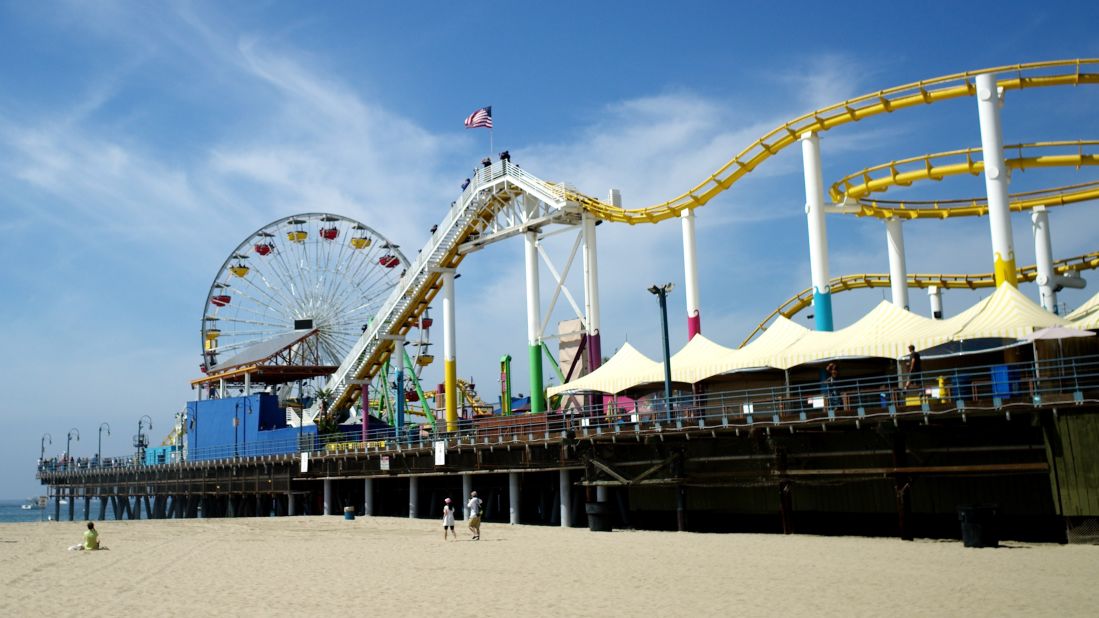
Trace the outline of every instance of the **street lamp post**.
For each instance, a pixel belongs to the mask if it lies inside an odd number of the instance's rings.
[[[97,458],[96,463],[97,467],[102,467],[102,457],[101,453],[102,437],[102,433],[105,426],[109,437],[111,434],[110,427],[108,423],[104,422],[99,426],[99,436],[98,443]]]
[[[72,442],[74,431],[75,433],[75,437],[78,442],[80,439],[80,435],[78,429],[72,427],[67,435],[67,442],[65,456],[66,466],[71,458],[70,453],[71,440]]]
[[[45,462],[44,455],[44,451],[47,438],[52,446],[52,437],[49,433],[45,433],[42,437],[41,442],[41,447],[39,464],[43,466]]]
[[[147,415],[143,415],[139,420],[138,427],[138,432],[133,445],[138,449],[138,461],[134,463],[141,466],[145,447],[149,444],[143,432],[143,426],[147,419],[147,429],[151,429],[153,428],[151,416]]]
[[[667,304],[666,299],[667,295],[673,288],[673,283],[668,283],[662,286],[658,286],[654,285],[648,288],[649,292],[658,296],[661,315],[663,342],[664,384],[665,390],[665,403],[667,420],[670,422],[671,418],[671,402],[672,396],[670,362],[670,352],[667,315]]]

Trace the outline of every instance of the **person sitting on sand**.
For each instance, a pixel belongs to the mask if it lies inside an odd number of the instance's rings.
[[[99,544],[98,533],[95,529],[93,522],[89,521],[87,524],[87,530],[84,534],[84,540],[82,544],[79,544],[69,547],[69,550],[85,550],[89,551],[102,550],[107,550],[108,548]]]
[[[455,529],[454,509],[451,504],[451,498],[447,497],[445,500],[443,512],[444,542],[447,538],[448,530],[452,533],[456,541],[457,537]]]

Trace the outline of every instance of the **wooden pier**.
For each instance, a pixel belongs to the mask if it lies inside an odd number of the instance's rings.
[[[559,416],[496,418],[482,433],[444,437],[444,462],[437,461],[435,441],[369,446],[353,443],[305,455],[295,454],[127,467],[41,470],[38,477],[49,489],[55,519],[188,518],[341,514],[348,505],[359,514],[431,518],[445,496],[462,505],[472,487],[485,499],[488,521],[572,526],[587,524],[586,504],[600,504],[616,526],[707,531],[755,531],[936,537],[958,535],[957,506],[996,503],[1002,534],[1021,539],[1065,540],[1067,532],[1099,517],[1099,407],[1081,396],[1062,403],[970,400],[959,409],[956,401],[924,401],[874,414],[846,409],[816,418],[804,414],[788,419],[760,414],[748,425],[736,414],[684,416],[670,422],[645,421],[586,424]],[[68,498],[68,512],[62,512],[60,498]]]

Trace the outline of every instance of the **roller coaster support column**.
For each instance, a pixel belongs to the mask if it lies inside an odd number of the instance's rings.
[[[448,432],[458,431],[457,389],[455,357],[455,314],[454,310],[455,288],[455,274],[453,269],[447,269],[442,272],[443,286],[443,322],[444,344],[444,389],[446,428]]]
[[[906,263],[902,224],[901,220],[892,217],[886,220],[888,255],[890,274],[892,301],[894,305],[907,310],[909,306]]]
[[[1040,293],[1040,303],[1043,308],[1053,313],[1057,313],[1056,285],[1049,225],[1049,213],[1043,205],[1033,209],[1031,214],[1037,271],[1036,278]]]
[[[695,229],[695,216],[693,210],[685,210],[680,213],[682,228],[685,278],[685,288],[688,324],[688,340],[701,333],[700,318],[700,310]]]
[[[539,286],[539,268],[537,250],[538,232],[529,230],[525,234],[526,299],[527,303],[528,333],[528,345],[530,369],[530,393],[531,413],[544,413],[546,408],[542,371],[541,324]]]
[[[402,357],[404,350],[404,338],[399,336],[394,340],[394,350],[393,354],[397,357],[396,364],[395,378],[396,386],[395,392],[396,428],[398,443],[403,442],[406,438],[406,434],[404,426],[404,419],[406,403],[404,380],[404,365]]]
[[[582,218],[584,243],[583,263],[584,271],[585,307],[587,322],[587,342],[588,368],[589,372],[599,368],[601,364],[600,307],[599,299],[596,233],[596,220],[585,211]],[[611,204],[620,205],[621,200],[617,191],[612,190],[610,196]]]
[[[1009,179],[1004,159],[1000,111],[1002,96],[998,91],[994,74],[981,74],[976,77],[976,86],[984,166],[984,172],[992,246],[994,254],[994,273],[996,286],[1005,282],[1017,288],[1017,277],[1008,196]]]
[[[815,324],[816,331],[833,331],[832,307],[829,283],[828,248],[824,208],[824,188],[820,155],[819,136],[811,131],[801,135],[806,202],[805,209],[807,215]]]
[[[942,291],[940,287],[935,285],[929,285],[927,291],[930,301],[932,316],[933,319],[943,319],[942,296]]]

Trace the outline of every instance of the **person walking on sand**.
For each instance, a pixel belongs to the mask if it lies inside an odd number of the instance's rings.
[[[467,512],[469,515],[468,527],[473,535],[473,540],[479,540],[480,536],[480,531],[482,511],[482,500],[477,497],[477,492],[472,490],[471,496],[467,504]]]
[[[444,502],[443,513],[444,541],[447,539],[448,531],[453,535],[456,541],[457,537],[455,529],[454,509],[451,503],[451,498],[447,497]]]

